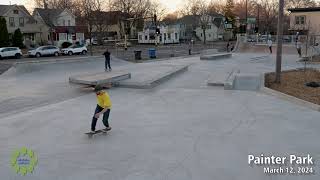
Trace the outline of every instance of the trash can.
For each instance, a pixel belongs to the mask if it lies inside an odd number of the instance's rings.
[[[139,50],[135,50],[137,51],[134,51],[135,56],[135,60],[141,60],[141,52],[143,51]]]
[[[156,49],[154,48],[150,48],[149,51],[149,57],[152,58],[156,58]]]

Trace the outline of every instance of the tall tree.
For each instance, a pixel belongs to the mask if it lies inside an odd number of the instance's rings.
[[[24,47],[23,40],[23,36],[19,28],[15,30],[12,38],[12,45],[15,47],[23,48]]]
[[[227,0],[224,12],[225,16],[226,17],[233,22],[233,25],[235,20],[234,7],[234,1],[232,0]]]
[[[9,36],[7,28],[6,19],[1,17],[0,18],[0,47],[4,47],[9,45]]]
[[[205,0],[198,0],[199,5],[198,6],[199,23],[201,27],[203,34],[203,43],[206,44],[206,31],[208,27],[209,21],[211,20],[211,16],[209,14],[208,5]]]

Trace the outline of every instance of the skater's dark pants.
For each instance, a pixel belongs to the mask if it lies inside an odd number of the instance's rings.
[[[98,119],[96,117],[95,119],[95,114],[96,114],[102,111],[104,109],[98,105],[96,106],[98,107],[96,107],[94,115],[92,119],[91,130],[94,131],[95,131],[96,124]],[[109,108],[103,115],[103,120],[102,120],[104,125],[107,127],[109,127],[108,118],[109,118],[110,110]]]
[[[111,69],[110,60],[110,58],[106,58],[105,61],[105,69],[109,69],[107,68]]]

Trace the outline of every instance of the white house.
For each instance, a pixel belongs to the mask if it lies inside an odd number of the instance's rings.
[[[138,43],[143,44],[155,44],[156,42],[159,44],[166,44],[179,43],[180,37],[180,25],[167,25],[163,24],[159,26],[158,27],[160,31],[160,34],[157,35],[156,32],[156,27],[150,23],[149,22],[149,26],[147,22],[146,26],[142,32],[138,32]]]
[[[206,41],[213,41],[222,40],[224,35],[224,17],[222,16],[209,16],[208,18],[209,20],[207,26],[205,30]],[[203,28],[199,25],[198,25],[195,30],[196,36],[202,41],[204,41],[204,35]]]
[[[62,43],[67,41],[72,43],[75,42],[83,42],[85,39],[84,34],[87,30],[86,26],[77,26],[76,23],[75,19],[76,17],[67,9],[48,9],[36,8],[33,13],[33,17],[39,22],[41,22],[45,25],[41,28],[44,29],[43,33],[46,38],[47,41],[55,44],[56,45],[60,46]]]

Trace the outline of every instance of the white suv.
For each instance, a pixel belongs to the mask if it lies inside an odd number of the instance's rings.
[[[38,58],[42,56],[51,56],[49,55],[59,56],[59,52],[60,52],[59,48],[55,46],[41,46],[37,48],[32,50],[28,51],[28,55],[31,57],[36,57]]]
[[[68,55],[79,54],[83,54],[84,56],[87,52],[87,48],[85,46],[79,45],[73,45],[67,48],[65,48],[61,50],[63,54]]]
[[[4,48],[0,48],[0,59],[5,58],[12,57],[16,57],[14,58],[20,59],[22,55],[22,53],[20,49],[16,47],[2,47]]]

